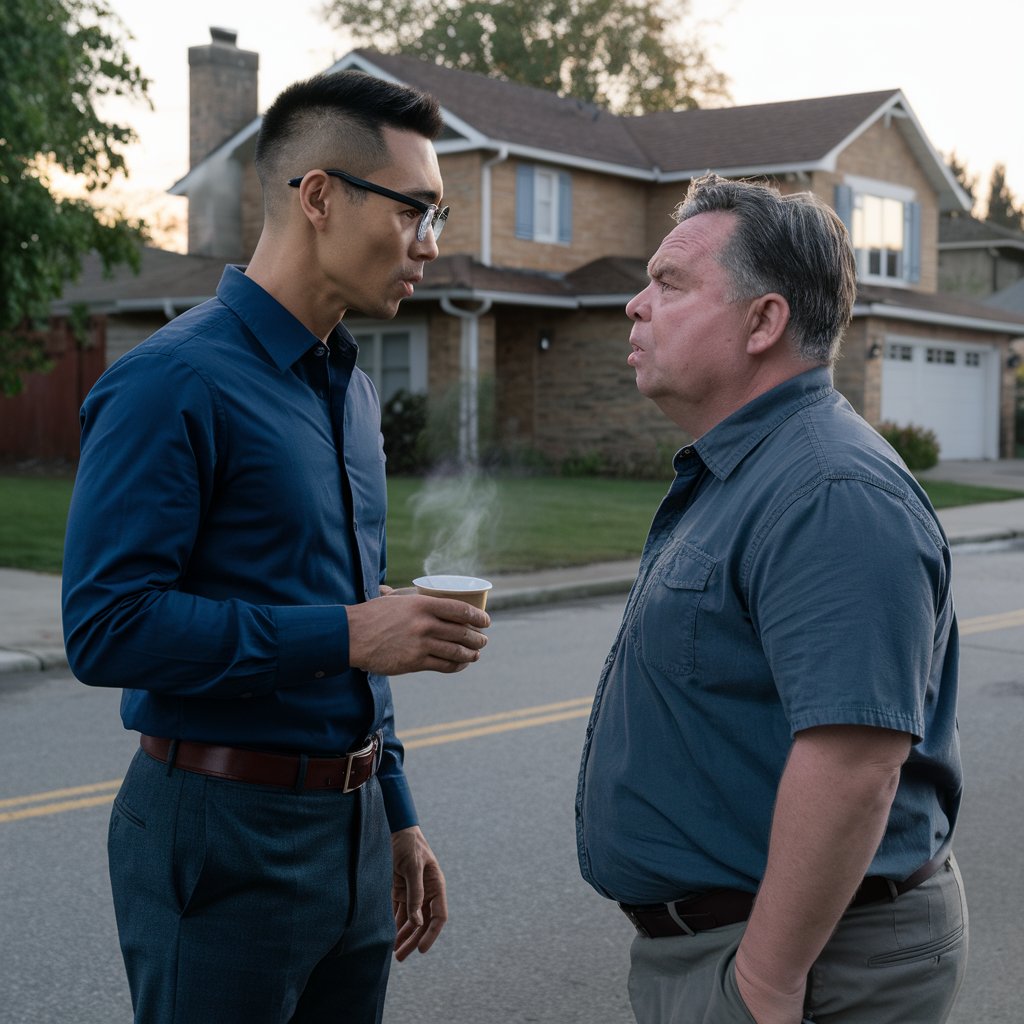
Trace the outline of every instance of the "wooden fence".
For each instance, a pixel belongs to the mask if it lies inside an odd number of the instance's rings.
[[[86,344],[80,345],[74,337],[66,320],[55,318],[43,340],[46,352],[53,364],[50,372],[29,374],[25,377],[23,392],[12,397],[0,395],[0,459],[17,461],[26,460],[61,460],[77,462],[79,455],[79,409],[86,395],[106,367],[106,318],[98,317],[90,320]]]

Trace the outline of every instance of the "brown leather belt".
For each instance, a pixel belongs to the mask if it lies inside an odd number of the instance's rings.
[[[377,732],[363,749],[336,757],[310,757],[272,753],[229,746],[223,746],[191,741],[174,741],[142,734],[140,740],[141,749],[156,760],[166,763],[170,760],[174,767],[226,780],[296,789],[337,789],[347,793],[357,790],[375,774],[379,765],[382,739]]]
[[[741,922],[748,918],[754,902],[754,894],[734,889],[717,889],[669,903],[648,905],[618,904],[642,936],[652,938],[684,936]],[[950,857],[949,847],[944,845],[937,854],[906,879],[898,882],[879,876],[867,876],[856,892],[849,906],[854,907],[884,901],[891,901],[932,877]]]

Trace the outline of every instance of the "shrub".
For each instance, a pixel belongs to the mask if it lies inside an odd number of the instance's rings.
[[[878,431],[892,446],[911,470],[924,470],[935,466],[939,460],[940,447],[937,437],[932,430],[911,424],[902,427],[889,421],[878,425]]]
[[[427,399],[425,395],[411,393],[403,389],[395,393],[383,406],[381,412],[381,426],[389,473],[421,473],[427,468],[423,440],[423,435],[427,420]]]

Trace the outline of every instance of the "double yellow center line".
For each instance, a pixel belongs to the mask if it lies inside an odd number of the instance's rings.
[[[407,750],[476,738],[519,729],[551,724],[588,715],[593,697],[585,697],[407,730],[400,735]],[[0,823],[10,822],[108,804],[114,800],[122,779],[102,782],[0,800]]]
[[[478,738],[516,730],[546,725],[588,716],[593,698],[589,696],[406,730],[400,736],[407,750]],[[112,802],[121,783],[120,778],[107,781],[0,800],[0,823],[10,822],[103,805]],[[1015,627],[1024,626],[1024,609],[963,620],[959,625],[960,636],[967,636]]]
[[[121,778],[107,781],[0,800],[0,823],[8,822],[102,805],[112,801],[121,783]],[[17,808],[10,811],[6,808]]]

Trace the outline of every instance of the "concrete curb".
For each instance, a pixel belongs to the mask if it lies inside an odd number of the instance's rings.
[[[589,578],[567,580],[563,582],[549,581],[541,585],[516,585],[496,591],[488,600],[488,611],[498,611],[582,600],[589,598],[627,594],[634,581],[635,574],[631,571],[626,573],[593,576]],[[28,646],[0,647],[0,674],[67,669],[68,663],[63,647],[48,646],[35,647]],[[1024,529],[991,527],[993,528],[962,529],[949,538],[949,545],[959,547],[1011,541],[1024,537]]]
[[[627,593],[632,585],[633,577],[608,578],[520,588],[495,595],[488,600],[488,612],[580,600],[592,597]],[[43,648],[35,649],[27,648],[0,648],[0,674],[20,672],[42,671],[68,668],[66,653],[61,648]]]

